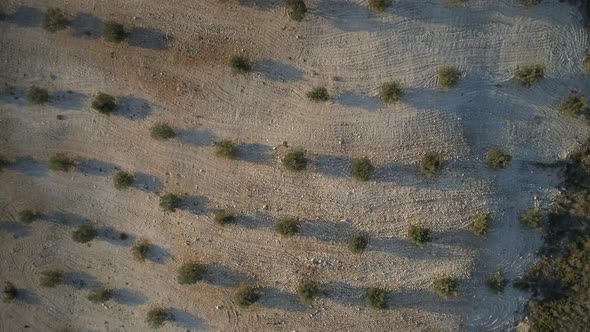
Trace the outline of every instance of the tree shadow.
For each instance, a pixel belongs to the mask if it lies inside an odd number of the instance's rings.
[[[252,229],[269,229],[273,227],[273,223],[272,218],[267,215],[257,214],[253,216],[247,215],[238,215],[235,219],[235,224],[241,226]]]
[[[388,296],[387,300],[388,308],[397,309],[413,309],[424,310],[435,313],[450,315],[456,315],[458,310],[461,306],[458,305],[465,300],[460,297],[462,296],[445,298],[438,295],[431,290],[423,290],[406,289],[396,292],[395,296]],[[459,292],[461,292],[461,288],[459,286]]]
[[[280,6],[285,2],[281,0],[239,0],[239,4],[244,6],[253,7],[263,10],[267,10]]]
[[[22,302],[26,304],[37,304],[41,303],[41,301],[39,297],[35,294],[28,290],[23,288],[17,288],[17,300]]]
[[[377,14],[371,11],[368,7],[362,6],[356,2],[336,0],[322,0],[320,4],[317,6],[318,10],[314,13],[328,20],[331,25],[340,30],[350,32],[356,32],[363,31],[370,32],[387,31],[396,28],[399,24],[390,23],[383,20],[386,14]]]
[[[137,119],[142,120],[148,117],[152,113],[152,109],[150,103],[146,99],[138,97],[132,96],[121,96],[118,101],[119,105],[115,113],[126,118],[133,120]]]
[[[135,236],[128,234],[126,239],[121,239],[120,236],[121,232],[117,230],[110,226],[105,227],[101,228],[99,238],[100,239],[114,245],[126,247],[130,247],[135,240]]]
[[[363,306],[363,299],[366,292],[366,288],[358,288],[342,282],[333,282],[333,283],[322,284],[322,289],[328,298],[333,301],[342,305],[353,306]]]
[[[276,288],[272,287],[264,287],[259,289],[262,296],[256,304],[266,308],[275,309],[292,312],[300,312],[309,311],[310,307],[302,304],[296,295],[292,293],[284,292]]]
[[[121,288],[113,290],[113,295],[112,297],[113,301],[119,304],[131,306],[136,306],[145,304],[147,300],[146,296],[142,293],[136,290],[128,288]]]
[[[205,321],[192,314],[187,311],[176,308],[171,308],[170,313],[172,314],[173,320],[172,325],[184,329],[194,329],[197,331],[204,331],[209,330],[209,328]]]
[[[266,78],[277,81],[291,81],[302,80],[304,77],[304,71],[290,64],[288,64],[276,59],[265,59],[261,61],[256,63],[254,70],[263,74]]]
[[[141,172],[137,172],[133,174],[134,178],[133,187],[140,190],[152,193],[158,193],[162,191],[164,187],[163,184],[159,178]]]
[[[155,50],[165,50],[169,48],[170,44],[173,40],[173,37],[163,32],[159,28],[145,27],[133,27],[128,34],[128,44],[131,46]]]
[[[58,91],[52,94],[50,101],[50,104],[58,108],[69,110],[81,109],[85,105],[87,101],[87,96],[81,93],[69,90],[67,91]]]
[[[89,13],[77,13],[74,17],[70,22],[70,27],[72,31],[72,35],[76,37],[83,37],[91,39],[100,39],[103,24],[101,19]]]
[[[49,213],[41,214],[39,220],[45,220],[57,224],[75,227],[83,225],[87,225],[90,224],[89,220],[82,217],[77,214],[69,212],[61,211],[56,211]]]
[[[314,170],[321,174],[325,176],[334,177],[351,177],[351,169],[352,159],[347,156],[323,155],[318,155],[313,158],[313,166]]]
[[[85,175],[98,176],[110,176],[114,170],[115,170],[119,167],[111,163],[95,159],[83,159],[78,161],[77,166],[78,170]]]
[[[214,141],[216,137],[214,133],[209,129],[202,127],[197,127],[199,128],[185,129],[177,130],[177,137],[180,142],[197,146],[204,146],[211,145]]]
[[[16,221],[5,221],[3,220],[0,224],[0,232],[4,232],[11,233],[15,239],[26,237],[32,235],[32,227],[21,223]]]
[[[449,261],[457,258],[448,245],[440,244],[433,241],[420,246],[408,240],[390,237],[391,238],[376,237],[369,239],[367,250],[375,250],[401,257],[412,259],[433,259]],[[438,234],[434,233],[433,236],[434,239]]]
[[[6,19],[9,22],[21,27],[35,27],[40,26],[44,15],[44,13],[39,9],[27,6],[19,6],[15,12],[7,16]]]
[[[272,153],[272,147],[267,145],[254,143],[252,144],[240,144],[238,147],[239,155],[239,159],[247,162],[256,163],[261,163],[269,161],[271,157]]]
[[[85,272],[65,272],[64,275],[64,284],[79,289],[91,289],[99,286],[100,284],[95,277]]]
[[[208,265],[203,281],[209,284],[217,286],[226,287],[236,287],[244,283],[250,282],[252,281],[250,276],[246,274],[232,269],[226,266],[217,263],[213,263]]]
[[[349,107],[361,108],[365,109],[369,111],[376,111],[380,109],[382,105],[382,103],[378,97],[361,94],[357,92],[351,91],[345,91],[335,97],[334,100],[344,106]]]
[[[207,212],[206,205],[208,201],[208,198],[204,196],[193,196],[187,195],[182,198],[181,203],[179,209],[181,210],[185,210],[191,213],[197,215],[201,215]]]
[[[28,102],[26,99],[28,88],[20,86],[7,86],[5,91],[1,92],[4,94],[0,98],[1,101],[18,106],[24,106],[28,104]]]
[[[333,222],[325,220],[304,220],[301,224],[300,233],[304,236],[309,236],[317,239],[321,241],[346,241],[360,232],[353,226],[346,222]]]
[[[18,157],[15,161],[10,163],[6,168],[10,169],[23,174],[27,176],[31,176],[35,177],[40,176],[46,176],[48,173],[48,166],[47,162],[34,159],[30,156],[25,156],[23,157]]]
[[[160,264],[164,264],[168,259],[172,258],[172,256],[169,250],[165,248],[158,245],[152,243],[150,246],[148,258],[151,261]]]

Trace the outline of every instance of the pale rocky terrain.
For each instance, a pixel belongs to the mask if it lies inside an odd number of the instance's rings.
[[[510,288],[496,296],[485,285],[486,274],[499,270],[512,280],[532,265],[541,234],[520,225],[518,215],[531,206],[547,207],[560,188],[556,169],[535,167],[535,162],[553,162],[567,156],[588,134],[587,124],[558,113],[559,100],[573,89],[590,96],[590,79],[580,64],[588,43],[582,15],[574,5],[547,0],[529,9],[507,0],[473,0],[453,7],[444,0],[396,0],[384,15],[369,12],[366,0],[309,0],[307,18],[301,23],[290,20],[281,1],[153,0],[6,0],[0,3],[8,18],[0,22],[0,153],[14,161],[0,176],[0,280],[10,280],[25,294],[14,304],[0,304],[0,331],[51,331],[66,328],[76,331],[146,331],[145,314],[154,304],[171,308],[175,317],[161,331],[504,331],[514,327],[530,294]],[[285,143],[306,149],[312,160],[308,172],[290,173],[280,165]],[[194,258],[209,266],[206,279],[194,285],[182,286],[175,281],[177,266]],[[39,26],[48,6],[62,7],[70,16],[71,27],[51,35]],[[547,77],[529,89],[512,79],[516,67],[531,63],[545,63]],[[322,281],[322,294],[311,307],[300,304],[294,290],[304,277]],[[246,282],[261,286],[261,301],[244,311],[233,300],[234,288]],[[127,41],[114,45],[100,39],[101,22],[110,18],[122,22],[130,33]],[[460,296],[444,300],[431,290],[433,279],[444,274],[460,278]],[[436,88],[437,67],[456,64],[464,74],[459,85],[447,92]],[[386,106],[377,97],[381,82],[400,79],[407,91],[401,102]],[[428,178],[419,173],[418,162],[428,151],[440,151],[447,161],[442,173]],[[483,161],[486,149],[494,146],[508,149],[514,162],[505,170],[492,170]],[[373,179],[363,184],[350,177],[351,159],[368,156],[376,166]],[[100,91],[119,97],[120,108],[109,117],[91,110],[90,101]],[[388,310],[367,309],[361,298],[370,285],[388,289]],[[48,171],[47,158],[61,152],[77,157],[79,171],[64,173]],[[301,235],[283,239],[272,228],[278,217],[295,216],[302,220]],[[404,238],[410,224],[422,224],[433,229],[433,242],[421,248]],[[215,156],[213,141],[227,138],[240,143],[240,159],[226,161]],[[39,287],[39,273],[50,266],[66,271],[66,284],[53,289]],[[136,238],[146,238],[156,245],[151,262],[135,262],[129,251]],[[472,218],[483,211],[493,214],[490,233],[482,239],[467,231]],[[235,76],[228,65],[231,56],[242,52],[256,61],[252,73]],[[163,192],[186,194],[182,210],[164,214],[157,205]],[[87,301],[88,288],[99,283],[115,289],[114,298],[103,306]],[[149,128],[158,121],[170,122],[179,136],[163,143],[149,138]],[[102,230],[88,246],[71,241],[71,231],[86,222]],[[26,100],[26,90],[33,84],[48,88],[52,97],[46,106],[32,106]],[[111,174],[118,168],[138,174],[134,189],[116,191]],[[369,249],[359,256],[349,253],[346,241],[360,231],[369,235]],[[313,86],[326,85],[332,97],[328,103],[309,102],[304,94]],[[240,215],[235,224],[222,227],[213,223],[213,213],[222,207]],[[17,222],[16,213],[25,208],[39,209],[44,215],[30,226]],[[118,240],[118,231],[132,235],[127,241]]]

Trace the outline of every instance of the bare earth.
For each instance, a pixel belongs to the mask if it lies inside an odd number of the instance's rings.
[[[25,294],[19,302],[0,305],[0,331],[51,331],[67,327],[77,331],[145,331],[145,314],[154,304],[171,308],[175,317],[161,331],[409,331],[506,330],[512,326],[530,295],[508,287],[502,295],[492,294],[484,284],[487,273],[499,270],[512,280],[533,264],[541,234],[521,226],[517,216],[530,206],[547,206],[558,191],[559,178],[555,170],[536,167],[535,162],[552,162],[564,157],[587,137],[587,125],[580,120],[568,119],[557,111],[560,99],[573,89],[590,96],[590,81],[581,64],[588,37],[582,27],[582,18],[576,7],[550,0],[529,9],[507,0],[473,0],[462,6],[449,6],[445,0],[397,0],[385,14],[369,13],[366,0],[309,0],[305,22],[290,21],[280,1],[154,0],[3,0],[7,20],[0,22],[0,153],[16,161],[0,175],[0,280],[10,280]],[[307,150],[312,160],[310,170],[294,175],[279,165],[284,143]],[[207,278],[194,286],[177,285],[175,269],[183,262],[196,259],[208,265]],[[69,29],[50,35],[39,26],[48,5],[65,9],[73,21]],[[532,88],[523,88],[511,78],[518,65],[545,63],[548,76]],[[240,310],[232,299],[235,288],[246,281],[261,287],[263,297],[249,310]],[[457,87],[445,93],[435,88],[438,65],[456,64],[465,74]],[[309,277],[322,282],[322,294],[311,307],[300,304],[294,293],[299,280]],[[420,175],[416,164],[427,151],[440,151],[447,160],[443,172],[430,178]],[[129,40],[117,45],[100,40],[101,21],[117,19],[130,31]],[[384,106],[377,97],[381,82],[400,79],[407,91],[401,103]],[[442,299],[431,291],[433,279],[443,274],[460,278],[460,297]],[[482,160],[486,150],[495,145],[511,152],[514,162],[506,170],[491,171]],[[376,164],[375,178],[363,184],[350,177],[351,159],[367,155]],[[122,107],[109,117],[90,110],[90,100],[99,90],[118,97]],[[362,296],[369,285],[388,289],[388,310],[371,310],[362,303]],[[64,173],[48,171],[46,160],[59,151],[77,157],[79,171]],[[289,215],[303,219],[300,236],[283,239],[271,228],[278,218]],[[434,229],[433,242],[421,249],[404,238],[409,225],[419,223]],[[231,161],[216,158],[212,142],[228,138],[240,142],[240,159]],[[151,262],[134,262],[128,249],[141,236],[156,245]],[[66,284],[53,289],[39,287],[39,273],[52,266],[66,271]],[[491,211],[493,219],[488,237],[478,238],[466,229],[474,215]],[[169,215],[158,209],[159,195],[164,192],[187,194],[182,209]],[[86,221],[101,229],[99,237],[87,245],[71,241],[71,231]],[[234,76],[228,65],[231,55],[245,53],[257,62],[251,74]],[[111,175],[116,168],[138,173],[136,187],[126,191],[115,190]],[[149,138],[149,127],[160,120],[172,124],[179,136],[163,143]],[[99,283],[115,289],[114,298],[103,306],[87,301],[88,289]],[[47,87],[53,97],[46,106],[30,106],[25,93],[31,84]],[[355,256],[348,251],[346,241],[361,231],[370,236],[368,252]],[[313,86],[326,85],[333,97],[329,103],[311,103],[304,95]],[[213,213],[223,207],[241,215],[235,224],[222,227],[213,223]],[[27,207],[41,210],[44,216],[29,227],[18,222],[15,214]],[[118,240],[118,231],[132,235],[128,241]]]

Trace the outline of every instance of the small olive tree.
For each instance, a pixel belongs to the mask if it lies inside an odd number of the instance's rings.
[[[583,64],[584,68],[588,71],[590,71],[590,54],[586,54],[585,58],[584,56]]]
[[[352,163],[352,176],[356,179],[360,181],[367,181],[370,179],[374,169],[374,167],[370,161],[367,157],[363,157],[359,158],[355,158]]]
[[[567,96],[562,99],[560,106],[560,110],[567,115],[571,117],[576,117],[586,112],[588,108],[588,99],[584,96],[574,92],[572,92]]]
[[[227,211],[222,209],[222,210],[217,211],[215,215],[214,220],[217,224],[222,225],[222,226],[231,223],[235,218],[235,216],[231,213]]]
[[[30,209],[27,209],[20,211],[17,216],[19,221],[26,224],[30,224],[34,221],[39,218],[39,213]]]
[[[105,93],[99,92],[97,96],[94,99],[91,104],[92,108],[103,114],[109,114],[113,112],[117,106],[115,97],[112,96]]]
[[[113,179],[114,184],[115,188],[119,190],[123,190],[128,188],[133,185],[134,181],[134,177],[131,173],[124,171],[119,171],[114,174]]]
[[[300,22],[304,19],[305,15],[307,12],[307,8],[305,2],[302,0],[286,0],[285,3],[287,8],[287,12],[290,18],[293,20]]]
[[[8,303],[14,301],[18,296],[18,291],[16,287],[11,282],[7,281],[4,284],[2,291],[2,299],[4,303]]]
[[[69,22],[64,13],[61,9],[52,7],[47,10],[44,16],[42,23],[42,27],[47,31],[53,33],[63,29],[67,28]]]
[[[235,143],[230,140],[223,140],[215,143],[216,151],[216,155],[219,157],[230,159],[234,159],[236,158],[238,154],[238,150],[235,144]]]
[[[89,300],[94,303],[102,303],[106,302],[112,298],[112,291],[113,290],[102,287],[98,287],[91,290],[88,296],[88,300]]]
[[[394,103],[400,101],[404,93],[401,83],[397,81],[389,81],[391,82],[386,82],[382,84],[379,94],[381,100],[385,103]]]
[[[430,229],[417,225],[411,225],[408,230],[407,237],[416,244],[421,245],[421,246],[433,240],[432,239],[432,238]]]
[[[177,208],[179,208],[181,204],[181,199],[178,195],[171,193],[166,193],[160,197],[160,204],[159,204],[161,208],[164,212],[175,212]]]
[[[139,262],[143,262],[148,258],[151,247],[151,244],[149,240],[145,239],[142,238],[135,242],[131,249],[131,252],[134,259]]]
[[[168,309],[160,307],[154,307],[147,312],[146,322],[150,328],[156,329],[161,327],[168,321],[173,319],[172,313]]]
[[[527,65],[517,69],[515,73],[515,77],[522,85],[526,87],[530,87],[539,81],[544,78],[545,72],[545,67],[540,64],[533,64],[531,65]]]
[[[150,130],[150,136],[155,139],[160,140],[167,140],[176,137],[176,134],[174,130],[166,123],[161,123],[161,122],[153,125]]]
[[[475,235],[482,236],[486,234],[488,230],[489,227],[490,215],[489,213],[483,213],[476,216],[470,225],[469,228]]]
[[[77,242],[80,243],[86,243],[91,241],[98,235],[98,231],[92,226],[88,225],[82,225],[76,230],[72,233],[72,239]]]
[[[308,91],[306,95],[309,100],[317,102],[324,101],[328,101],[330,97],[330,96],[326,87],[315,87]]]
[[[530,208],[522,213],[520,217],[521,222],[525,225],[532,228],[539,228],[544,221],[545,221],[545,217],[543,213],[537,208]]]
[[[250,59],[246,56],[244,55],[236,55],[232,57],[230,61],[230,65],[234,74],[244,74],[248,72],[252,69],[252,63]]]
[[[455,86],[458,82],[461,76],[461,73],[457,67],[453,66],[444,66],[438,69],[438,73],[437,86],[442,89],[449,89]]]
[[[34,85],[30,87],[30,88],[27,95],[27,99],[30,103],[38,105],[46,104],[49,100],[49,94],[47,89],[36,86]]]
[[[287,217],[280,219],[278,224],[275,227],[276,231],[280,234],[285,237],[289,237],[294,235],[298,233],[300,229],[298,220],[296,218],[290,217]]]
[[[503,149],[497,148],[492,148],[487,151],[485,158],[487,163],[490,167],[495,169],[506,168],[510,163],[512,159],[511,155]]]
[[[9,165],[9,161],[2,155],[0,155],[0,172],[1,172]]]
[[[457,296],[459,291],[458,286],[458,280],[455,278],[447,276],[442,276],[434,281],[433,288],[435,292],[441,296],[446,297],[453,296]]]
[[[246,308],[257,302],[261,296],[259,292],[253,287],[248,285],[241,285],[237,290],[235,294],[235,300],[240,308]]]
[[[72,169],[75,165],[75,161],[71,158],[65,154],[61,153],[57,153],[49,159],[48,164],[49,169],[53,171],[61,171],[66,172]]]
[[[420,167],[423,173],[428,176],[433,175],[437,173],[442,169],[443,163],[441,154],[434,152],[429,152],[423,157],[421,162]]]
[[[296,171],[294,172],[305,170],[307,166],[308,161],[305,155],[305,151],[301,149],[293,149],[288,151],[286,155],[282,158],[282,163],[285,168],[291,171]]]
[[[364,302],[372,308],[377,309],[383,309],[387,307],[386,296],[386,291],[382,289],[374,287],[368,288],[364,297]]]
[[[195,261],[187,262],[180,266],[177,272],[177,282],[182,285],[190,284],[194,284],[203,278],[206,271],[205,266]]]
[[[367,247],[368,243],[368,238],[364,235],[357,235],[355,236],[349,240],[349,250],[353,253],[360,253],[364,251]]]
[[[297,294],[301,302],[305,304],[311,304],[316,296],[319,294],[319,288],[317,283],[311,280],[303,280],[299,285],[297,289]]]
[[[102,36],[105,41],[115,43],[119,43],[124,40],[127,36],[126,32],[123,25],[115,21],[109,20],[104,23],[102,32]]]
[[[392,1],[390,0],[369,0],[369,8],[377,12],[383,12],[390,6]]]
[[[42,272],[41,271],[41,275],[40,282],[41,286],[50,288],[55,287],[63,283],[63,274],[61,271],[53,269],[49,269]]]
[[[490,289],[497,293],[501,293],[503,292],[506,285],[507,285],[507,281],[500,271],[498,271],[489,275],[486,283]]]

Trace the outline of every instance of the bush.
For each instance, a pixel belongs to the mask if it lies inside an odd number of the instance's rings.
[[[299,223],[297,219],[295,218],[289,217],[285,217],[287,218],[282,218],[276,226],[275,228],[277,232],[283,236],[288,237],[292,236],[298,233],[299,231]]]
[[[248,72],[252,69],[252,64],[249,58],[243,55],[236,55],[231,58],[230,64],[234,74],[244,74]]]
[[[18,214],[18,220],[26,224],[29,224],[36,220],[39,216],[37,212],[34,211],[29,209],[21,210]]]
[[[449,89],[455,86],[458,82],[461,76],[461,72],[454,66],[446,66],[439,68],[438,72],[437,87],[444,89]]]
[[[319,102],[320,101],[328,101],[330,96],[326,87],[315,87],[306,94],[307,98],[313,101]]]
[[[590,54],[587,54],[584,59],[583,61],[583,65],[586,70],[589,71],[590,71]]]
[[[434,285],[433,287],[435,292],[443,297],[454,296],[458,295],[458,279],[446,276],[442,276],[444,277],[439,278],[434,281]]]
[[[560,106],[560,110],[570,117],[575,117],[580,115],[587,111],[588,105],[588,101],[586,97],[573,92],[567,96],[562,99]]]
[[[47,103],[49,99],[49,95],[48,90],[34,85],[32,86],[31,86],[28,92],[27,99],[30,103],[34,104],[39,105]]]
[[[68,171],[75,166],[75,162],[69,157],[65,154],[59,153],[51,157],[50,158],[48,164],[49,169],[55,171],[62,171],[66,172]]]
[[[94,227],[87,225],[81,225],[77,230],[72,233],[72,239],[77,242],[82,243],[86,243],[92,240],[96,237],[98,233],[97,231]]]
[[[356,179],[360,181],[368,181],[371,177],[374,167],[371,163],[369,159],[365,157],[360,158],[354,158],[352,165],[352,176]]]
[[[127,35],[123,26],[123,25],[114,21],[106,21],[103,26],[102,35],[103,39],[108,42],[118,43],[125,39]]]
[[[3,302],[7,303],[12,301],[16,299],[18,295],[18,291],[14,285],[10,281],[9,283],[8,281],[4,283],[4,286],[2,291],[3,297]]]
[[[115,188],[119,190],[123,190],[129,188],[134,182],[134,176],[131,174],[127,172],[123,171],[119,171],[114,174],[113,179]]]
[[[175,212],[177,208],[181,207],[180,206],[181,200],[179,196],[175,194],[171,193],[166,193],[160,197],[160,204],[159,204],[161,208],[164,212]]]
[[[103,114],[108,114],[112,113],[115,109],[117,105],[114,97],[110,95],[100,92],[94,99],[91,104],[92,108]]]
[[[486,234],[488,230],[489,227],[490,215],[487,213],[483,214],[480,214],[474,219],[469,228],[475,235],[482,236]]]
[[[91,302],[96,303],[103,303],[111,299],[112,297],[112,290],[101,287],[99,287],[92,290],[91,290],[88,296],[88,298]]]
[[[354,253],[360,253],[364,251],[367,247],[368,243],[368,239],[366,236],[362,235],[357,235],[349,240],[349,250]]]
[[[161,140],[165,140],[170,139],[176,137],[176,133],[174,131],[168,124],[164,123],[156,123],[156,124],[152,126],[150,132],[150,136],[155,139]]]
[[[258,301],[260,299],[261,295],[257,292],[255,288],[251,286],[243,285],[236,291],[235,298],[236,302],[240,308],[246,308]]]
[[[162,327],[166,321],[173,319],[172,315],[169,310],[161,307],[156,307],[148,310],[146,321],[150,328],[156,329]]]
[[[377,288],[372,287],[368,288],[364,298],[364,302],[369,306],[375,309],[383,309],[387,307],[386,298],[385,299],[386,294],[385,290],[384,290]]]
[[[497,293],[501,293],[503,292],[506,285],[507,285],[507,281],[499,271],[494,273],[493,273],[488,276],[487,283],[488,287]]]
[[[41,273],[40,283],[42,287],[55,287],[58,285],[63,283],[63,274],[61,271],[55,270],[46,270]]]
[[[234,159],[236,158],[238,153],[236,145],[232,141],[228,140],[223,140],[215,143],[216,151],[216,156],[221,157],[229,159]]]
[[[148,258],[151,246],[151,243],[146,239],[139,239],[139,240],[135,242],[131,249],[131,252],[133,257],[136,261],[143,262]]]
[[[53,33],[66,28],[69,23],[64,13],[61,9],[57,8],[48,8],[43,19],[42,26],[46,31]]]
[[[521,68],[517,69],[515,73],[515,77],[522,85],[526,87],[530,87],[534,84],[543,79],[545,71],[545,67],[540,64],[534,64],[525,66]]]
[[[491,168],[498,169],[507,167],[511,161],[511,156],[504,150],[497,148],[492,148],[487,151],[486,156],[486,162]]]
[[[404,93],[400,82],[394,81],[389,81],[391,82],[386,82],[382,84],[379,95],[381,100],[386,103],[392,103],[400,101]]]
[[[291,19],[300,22],[304,19],[305,15],[307,12],[307,8],[305,2],[302,0],[286,0],[286,5],[288,14]]]
[[[543,213],[537,208],[531,208],[522,213],[520,217],[521,222],[527,226],[533,228],[538,228],[542,225],[541,224],[545,219],[545,217]]]
[[[369,7],[373,10],[379,12],[384,12],[391,4],[391,0],[369,0]]]
[[[442,168],[443,164],[441,154],[434,152],[430,152],[423,157],[420,165],[421,169],[424,174],[429,176],[439,172]]]
[[[310,304],[312,303],[314,298],[318,295],[319,291],[318,284],[313,281],[309,280],[305,280],[300,283],[300,284],[297,289],[297,294],[301,302],[305,304]]]
[[[422,245],[426,243],[431,241],[431,233],[430,229],[417,225],[411,225],[408,230],[408,231],[407,235],[410,240],[419,245]]]
[[[177,279],[178,283],[183,285],[188,284],[194,284],[198,281],[202,279],[204,275],[206,270],[204,266],[196,262],[189,262],[182,265],[178,270]]]
[[[215,215],[214,220],[217,224],[224,225],[231,223],[234,219],[234,215],[225,210],[219,210]]]
[[[305,151],[300,149],[295,149],[289,151],[282,160],[282,163],[284,167],[291,171],[301,171],[306,169],[308,161],[305,156]]]

